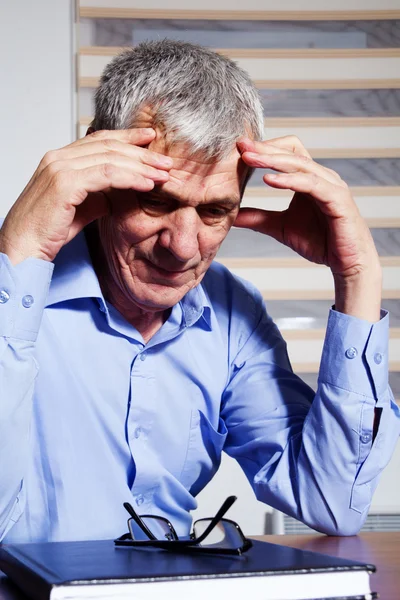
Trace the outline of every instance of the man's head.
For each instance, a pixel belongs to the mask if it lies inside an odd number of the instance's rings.
[[[121,53],[105,68],[95,98],[95,118],[93,123],[94,129],[124,129],[137,126],[138,117],[143,110],[151,110],[153,121],[150,126],[157,128],[165,134],[169,143],[184,142],[196,153],[202,154],[205,158],[217,160],[227,156],[234,148],[238,137],[245,135],[257,140],[263,139],[263,115],[261,103],[257,92],[248,75],[229,59],[200,46],[171,40],[163,40],[158,42],[147,42]]]
[[[110,193],[111,214],[100,221],[99,228],[101,241],[107,258],[109,277],[121,304],[143,312],[160,312],[176,304],[186,293],[200,282],[236,217],[249,170],[241,160],[236,145],[238,138],[245,136],[258,140],[262,138],[263,128],[262,106],[257,93],[247,74],[228,59],[204,48],[187,43],[166,40],[158,42],[144,43],[119,55],[106,67],[96,94],[94,129],[126,129],[134,127],[151,127],[157,133],[149,148],[172,158],[173,164],[168,181],[155,187],[153,191],[143,193],[114,190]]]

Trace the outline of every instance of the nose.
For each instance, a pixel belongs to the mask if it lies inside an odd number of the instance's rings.
[[[195,208],[191,207],[180,208],[168,215],[168,221],[164,226],[159,236],[159,244],[166,249],[179,261],[183,263],[191,260],[197,256],[199,251],[199,236],[201,220]]]

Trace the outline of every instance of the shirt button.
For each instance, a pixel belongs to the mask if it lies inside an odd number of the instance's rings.
[[[140,354],[140,360],[143,361],[146,359],[147,355],[147,354],[148,353],[144,352]]]
[[[5,304],[10,298],[10,296],[8,292],[4,290],[0,290],[0,302],[1,304]]]
[[[360,436],[360,439],[362,443],[366,444],[370,442],[372,437],[371,434],[364,434]]]
[[[356,348],[352,347],[351,347],[346,350],[345,355],[348,359],[354,359],[357,355],[358,353]]]
[[[22,299],[22,304],[25,308],[29,308],[33,305],[34,301],[34,298],[30,295],[25,295]]]
[[[142,431],[141,427],[137,427],[134,431],[134,436],[136,439],[139,438],[142,432]]]
[[[376,353],[374,356],[374,362],[378,365],[382,363],[383,357],[381,353]]]
[[[135,501],[138,506],[142,505],[144,503],[144,499],[143,495],[140,494],[137,496]]]

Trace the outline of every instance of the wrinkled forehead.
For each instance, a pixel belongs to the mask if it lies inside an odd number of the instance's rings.
[[[182,143],[168,144],[162,136],[157,136],[155,140],[149,145],[149,149],[165,154],[173,159],[173,165],[169,172],[171,179],[160,187],[164,193],[177,197],[188,196],[196,196],[197,198],[207,200],[221,198],[233,198],[239,202],[241,198],[245,181],[247,177],[248,168],[242,160],[237,148],[233,149],[227,157],[220,160],[206,158],[199,153],[194,153],[188,144]]]

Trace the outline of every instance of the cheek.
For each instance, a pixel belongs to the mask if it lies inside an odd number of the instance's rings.
[[[115,240],[125,245],[132,245],[150,237],[156,233],[160,226],[157,219],[144,214],[138,204],[136,196],[133,192],[129,192],[117,190],[113,190],[111,198],[111,216],[114,234],[119,239]]]
[[[203,261],[211,261],[215,256],[225,238],[229,232],[230,226],[226,224],[216,226],[212,227],[208,227],[199,237],[199,243],[200,253]]]
[[[130,247],[149,240],[149,243],[154,243],[157,237],[157,234],[160,228],[160,225],[157,219],[149,218],[138,212],[138,213],[131,215],[127,218],[126,216],[119,219],[116,223],[115,230],[122,243],[122,245]]]

